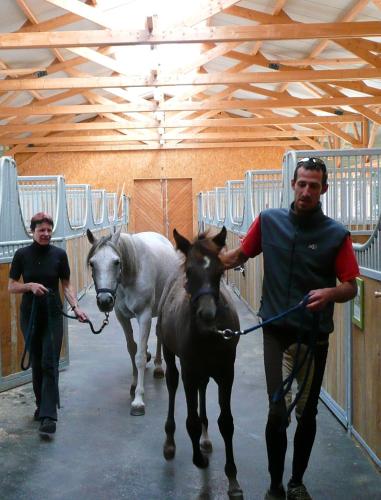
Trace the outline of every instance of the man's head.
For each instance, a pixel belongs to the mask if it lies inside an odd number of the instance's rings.
[[[304,158],[298,161],[291,184],[295,194],[294,197],[294,208],[297,213],[302,214],[307,213],[315,209],[320,200],[320,196],[326,192],[328,188],[327,177],[327,171],[325,163],[321,159],[313,157],[308,158]]]
[[[326,166],[323,160],[319,158],[315,157],[306,157],[298,160],[297,165],[294,172],[294,181],[296,181],[298,175],[298,171],[301,167],[307,170],[314,170],[322,173],[322,184],[323,186],[327,185],[328,181],[328,175]]]
[[[41,245],[46,245],[50,243],[51,238],[54,224],[51,216],[44,212],[39,212],[34,215],[31,219],[30,226],[33,236],[34,240]]]

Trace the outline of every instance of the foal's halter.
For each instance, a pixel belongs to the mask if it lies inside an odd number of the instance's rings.
[[[198,299],[202,296],[206,295],[210,295],[214,297],[217,302],[218,300],[218,294],[215,289],[208,285],[200,288],[196,293],[192,294],[190,293],[188,288],[186,284],[185,288],[190,297],[190,302],[194,305]]]

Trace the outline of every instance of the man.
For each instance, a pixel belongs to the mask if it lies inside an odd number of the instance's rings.
[[[359,271],[349,233],[341,224],[324,215],[321,209],[320,198],[328,189],[326,166],[320,158],[309,157],[298,161],[291,184],[294,191],[294,201],[289,209],[269,209],[262,212],[254,221],[239,247],[220,255],[227,269],[234,268],[262,252],[264,265],[263,291],[259,315],[264,321],[299,303],[308,294],[306,308],[295,312],[263,328],[264,348],[264,359],[269,406],[266,434],[268,461],[271,484],[265,496],[266,500],[286,498],[286,493],[282,483],[287,442],[286,428],[288,423],[287,403],[282,392],[282,368],[286,373],[295,372],[310,348],[312,360],[309,368],[304,364],[297,377],[302,394],[298,402],[296,414],[297,426],[294,438],[294,451],[291,477],[287,489],[287,499],[307,500],[312,499],[303,483],[303,476],[307,467],[316,432],[316,419],[318,400],[324,372],[328,348],[329,335],[333,330],[333,311],[335,302],[343,303],[353,298],[357,290],[356,281]]]

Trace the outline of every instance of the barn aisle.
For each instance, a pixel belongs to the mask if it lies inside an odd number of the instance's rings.
[[[154,380],[152,361],[146,373],[146,416],[133,418],[129,413],[129,391],[131,368],[124,337],[113,313],[110,324],[101,335],[93,336],[86,325],[70,322],[70,367],[60,374],[61,404],[56,436],[49,442],[41,440],[37,432],[38,424],[32,420],[34,405],[31,384],[0,394],[0,499],[5,500],[114,500],[121,499],[136,500],[207,499],[214,500],[226,498],[227,482],[224,475],[224,447],[216,422],[218,413],[215,385],[212,381],[209,388],[208,410],[211,436],[214,448],[208,471],[199,471],[191,463],[191,446],[185,427],[185,402],[181,383],[178,390],[177,419],[177,455],[173,462],[166,462],[162,455],[167,398],[165,380]],[[264,434],[266,407],[261,335],[256,333],[240,339],[232,406],[235,420],[235,452],[239,480],[247,500],[262,499],[268,483]],[[329,500],[381,499],[381,477],[369,460],[325,407],[321,403],[317,439],[305,481],[314,499]],[[94,292],[90,291],[82,301],[83,307],[97,325],[101,316],[96,310]],[[237,300],[243,328],[252,325],[255,320],[250,312]],[[289,477],[290,457],[288,453],[285,480]],[[150,351],[154,352],[154,334],[150,340]]]

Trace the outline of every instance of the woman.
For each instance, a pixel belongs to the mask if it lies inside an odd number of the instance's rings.
[[[70,282],[70,270],[66,252],[62,249],[50,244],[53,228],[53,221],[51,216],[43,212],[39,212],[32,217],[30,227],[33,239],[33,243],[16,251],[10,268],[8,289],[10,293],[23,293],[20,311],[20,323],[26,345],[29,349],[29,353],[32,369],[33,386],[37,407],[34,414],[34,419],[40,422],[39,432],[44,435],[51,435],[56,431],[57,409],[59,405],[58,378],[58,367],[63,335],[63,319],[60,309],[62,305],[59,293],[59,282],[61,282],[64,294],[78,320],[82,322],[87,319],[87,315],[79,307],[75,292]],[[22,276],[23,282],[19,281]]]

